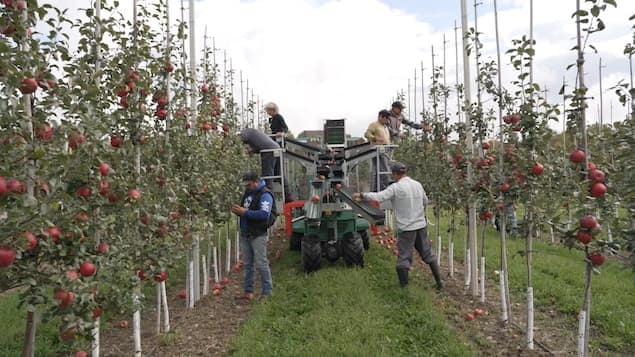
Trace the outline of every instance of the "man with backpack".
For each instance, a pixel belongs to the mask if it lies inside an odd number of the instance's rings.
[[[272,292],[272,279],[267,254],[268,230],[275,222],[277,214],[274,196],[267,187],[264,180],[261,180],[257,173],[250,171],[243,176],[243,184],[246,189],[241,201],[241,205],[234,204],[231,208],[232,212],[240,217],[241,244],[245,271],[244,294],[241,298],[248,300],[252,300],[254,296],[254,276],[257,269],[261,277],[262,293],[261,299],[266,299]]]

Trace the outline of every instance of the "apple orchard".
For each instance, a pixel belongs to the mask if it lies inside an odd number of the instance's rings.
[[[70,19],[64,10],[33,0],[3,0],[0,6],[0,148],[0,288],[19,288],[20,306],[26,308],[25,356],[33,355],[38,317],[59,322],[59,338],[77,349],[93,344],[103,310],[126,316],[139,313],[147,302],[139,297],[142,288],[159,286],[172,277],[171,271],[198,256],[198,242],[210,236],[231,219],[228,208],[240,198],[239,175],[253,164],[235,134],[243,125],[232,89],[209,47],[204,49],[200,60],[186,54],[190,26],[182,20],[170,26],[166,0],[136,4],[134,16],[120,14],[117,2],[84,3],[82,19]],[[533,38],[515,40],[508,54],[517,77],[505,88],[497,81],[498,65],[478,57],[480,32],[466,31],[464,47],[477,52],[479,93],[495,98],[495,108],[486,110],[480,102],[471,103],[465,87],[444,85],[442,67],[435,67],[430,92],[433,107],[420,117],[424,130],[402,139],[395,155],[409,166],[411,175],[422,182],[434,203],[430,236],[436,239],[438,250],[449,249],[448,265],[460,256],[472,281],[466,283],[476,297],[484,288],[484,258],[478,256],[478,232],[498,215],[501,226],[501,255],[505,256],[505,206],[513,204],[522,212],[517,233],[526,241],[527,289],[532,294],[532,241],[545,240],[583,251],[587,288],[605,261],[635,247],[635,113],[611,126],[586,125],[586,88],[583,81],[564,95],[568,102],[565,108],[544,99],[540,86],[532,81]],[[586,0],[584,9],[575,9],[576,23],[593,42],[593,33],[605,28],[600,16],[614,1]],[[465,236],[467,250],[453,253],[453,241],[441,247],[441,216],[450,219],[448,231],[463,223],[476,233]],[[447,99],[454,90],[463,102],[455,109],[469,119],[450,126]],[[612,89],[624,105],[632,105],[634,90],[622,81]],[[580,46],[571,52],[582,78],[585,49]],[[549,121],[566,120],[566,132],[557,133],[550,129]],[[507,266],[501,266],[501,287],[508,296]],[[511,321],[511,306],[503,304],[503,321]],[[581,311],[588,311],[592,298],[579,290],[585,301]],[[70,51],[70,33],[79,37],[76,50]],[[633,46],[625,47],[627,59],[633,54]],[[194,299],[183,289],[179,297]],[[221,288],[210,289],[218,296]]]

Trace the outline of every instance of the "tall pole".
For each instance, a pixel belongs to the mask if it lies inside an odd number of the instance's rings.
[[[456,92],[457,102],[457,118],[459,123],[461,122],[461,118],[460,101],[459,91],[458,90],[460,82],[459,77],[459,62],[458,39],[458,31],[459,27],[457,26],[456,19],[454,22],[455,45],[455,78],[456,86],[457,94]]]
[[[415,67],[414,74],[414,78],[413,82],[414,86],[413,93],[413,107],[414,117],[411,118],[411,120],[416,121],[418,116],[416,108],[417,108],[416,103],[417,105],[417,71]]]
[[[445,126],[444,124],[444,135],[447,135],[448,129],[448,123],[447,123],[449,116],[448,118],[447,109],[448,106],[447,101],[447,96],[445,93],[447,87],[446,74],[446,43],[450,42],[446,40],[446,36],[444,32],[443,37],[443,77],[444,99],[444,109],[443,113]]]
[[[411,114],[411,95],[410,97],[411,89],[411,82],[410,78],[408,78],[407,85],[407,92],[408,110],[408,119],[410,119],[413,117],[409,114]]]
[[[470,113],[471,99],[471,87],[469,61],[469,56],[467,50],[468,45],[466,36],[468,33],[468,21],[466,0],[461,0],[461,9],[463,41],[463,58],[464,80],[465,106],[466,130],[466,143],[469,159],[467,165],[468,182],[472,182],[473,170],[471,159],[474,157],[474,148],[472,134],[472,129]],[[473,201],[468,201],[468,242],[470,249],[470,262],[472,266],[471,273],[472,295],[475,299],[478,295],[478,281],[476,265],[476,208]]]
[[[512,321],[511,308],[511,304],[509,296],[508,271],[507,266],[506,241],[506,222],[505,205],[503,208],[503,214],[500,215],[500,246],[501,268],[500,276],[501,294],[501,302],[502,312],[501,319],[503,323],[508,323]],[[501,62],[501,55],[499,33],[497,4],[497,0],[494,0],[495,28],[496,37],[497,59],[498,98],[499,120],[499,137],[500,147],[498,151],[498,161],[499,159],[498,172],[499,180],[502,184],[505,180],[503,168],[504,162],[503,154],[504,150],[503,115],[503,98],[502,85]],[[504,194],[501,193],[504,205]]]
[[[599,94],[600,98],[600,102],[599,104],[600,108],[599,119],[599,132],[601,135],[601,132],[603,124],[603,96],[602,75],[602,68],[607,66],[602,66],[602,59],[600,56],[599,61],[599,89],[600,93]]]
[[[434,121],[435,123],[438,119],[438,114],[437,91],[438,89],[437,80],[435,62],[435,58],[434,47],[432,44],[431,49],[431,55],[432,73],[432,77],[433,83],[432,87],[433,105]],[[439,254],[439,252],[436,253]]]
[[[424,78],[424,74],[423,76],[424,70],[423,61],[421,61],[421,89],[422,107],[422,111],[424,114],[425,117],[425,95]]]
[[[529,350],[534,350],[534,314],[532,265],[533,257],[533,211],[531,205],[528,207],[527,218],[528,224],[527,226],[526,247],[525,251],[527,272],[527,310],[526,333],[526,343]],[[534,37],[533,36],[533,0],[530,0],[530,49],[533,50]],[[533,86],[534,82],[533,77],[533,57],[530,60],[529,76],[530,86]],[[531,102],[532,108],[535,108],[535,103],[533,102],[534,92],[532,91],[529,97]],[[531,153],[532,159],[534,155],[534,151],[532,147]]]
[[[243,82],[244,84],[242,71],[241,69],[239,73],[240,85],[240,101],[241,105],[240,106],[240,113],[241,121],[244,121],[245,117],[244,104],[244,93]]]

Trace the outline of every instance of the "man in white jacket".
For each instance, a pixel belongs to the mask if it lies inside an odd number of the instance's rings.
[[[380,202],[390,201],[396,218],[398,231],[398,257],[396,269],[400,284],[403,288],[408,285],[408,274],[412,261],[414,247],[421,257],[430,267],[436,281],[437,289],[441,289],[444,285],[441,278],[440,269],[435,255],[432,251],[430,242],[427,237],[427,225],[425,210],[428,200],[427,196],[421,184],[407,175],[407,170],[404,164],[395,162],[390,169],[396,182],[380,192],[373,192],[355,193],[352,199],[368,199]]]

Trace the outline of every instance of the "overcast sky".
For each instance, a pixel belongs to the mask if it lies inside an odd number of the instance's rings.
[[[204,31],[215,38],[216,46],[226,50],[235,68],[240,70],[263,101],[273,101],[278,104],[292,131],[296,133],[306,129],[320,129],[324,118],[346,118],[350,134],[360,135],[379,110],[387,106],[398,90],[407,90],[408,79],[417,71],[417,94],[411,93],[410,117],[416,97],[417,112],[421,110],[420,65],[423,60],[425,84],[430,84],[431,46],[435,46],[436,66],[442,63],[443,33],[447,38],[447,82],[452,85],[455,81],[454,21],[460,22],[460,1],[409,0],[197,0],[195,4],[197,43],[200,51]],[[564,76],[570,85],[575,81],[574,68],[566,72],[566,65],[575,62],[575,53],[569,50],[575,45],[575,24],[571,16],[575,9],[575,0],[534,0],[536,50],[535,81],[548,88],[548,97],[553,101],[561,102],[557,94]],[[607,67],[603,69],[604,105],[604,120],[608,123],[612,101],[614,118],[621,119],[627,112],[607,89],[623,78],[630,79],[628,59],[621,54],[625,44],[632,41],[633,32],[627,18],[635,13],[635,0],[618,0],[618,9],[611,8],[602,16],[607,26],[606,30],[591,37],[590,41],[598,50],[600,54],[587,53],[587,83],[594,98],[589,104],[590,121],[596,121],[599,102],[598,62],[600,56]],[[499,9],[502,49],[507,50],[512,40],[529,33],[529,0],[499,0]],[[493,0],[479,0],[479,31],[483,32],[484,58],[495,59]],[[503,56],[504,85],[511,80],[508,56]],[[64,0],[49,1],[60,7],[76,8],[78,1]],[[180,0],[169,0],[175,17],[180,15]],[[468,9],[472,27],[474,10],[473,2],[469,0]],[[240,102],[240,91],[237,85],[235,96]],[[127,7],[133,0],[120,1]],[[474,79],[474,58],[470,63]]]

